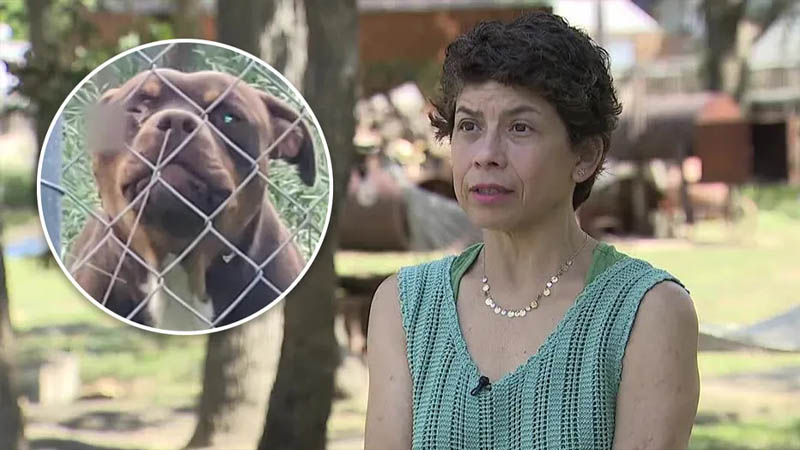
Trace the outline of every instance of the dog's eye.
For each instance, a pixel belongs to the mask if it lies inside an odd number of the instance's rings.
[[[230,124],[236,122],[238,122],[242,119],[236,115],[232,113],[227,113],[223,115],[223,123],[226,124]]]

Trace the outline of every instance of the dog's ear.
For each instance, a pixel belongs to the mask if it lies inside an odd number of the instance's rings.
[[[312,138],[306,125],[302,119],[298,120],[299,114],[292,108],[282,101],[264,92],[259,93],[267,109],[276,140],[289,130],[289,132],[271,152],[270,158],[282,158],[297,166],[300,178],[306,185],[310,186],[314,184],[316,173],[316,163]]]

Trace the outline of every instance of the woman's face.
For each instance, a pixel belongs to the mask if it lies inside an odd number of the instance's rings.
[[[579,158],[572,150],[566,127],[553,106],[531,90],[490,82],[466,85],[457,99],[453,132],[451,142],[455,193],[460,204],[474,224],[482,228],[509,231],[527,227],[549,214],[558,213],[566,207],[572,210],[571,201],[575,183],[572,176]]]

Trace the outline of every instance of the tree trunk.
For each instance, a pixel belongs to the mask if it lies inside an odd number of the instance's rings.
[[[746,18],[748,6],[753,3],[746,0],[704,0],[701,6],[705,17],[707,50],[704,57],[705,85],[708,90],[730,93],[736,100],[741,100],[747,91],[749,70],[747,60],[751,45],[780,17],[790,11],[794,0],[771,0],[754,7]]]
[[[179,38],[202,38],[200,18],[202,12],[200,8],[201,4],[194,0],[175,0],[172,20],[174,35]]]
[[[35,58],[41,58],[48,52],[47,43],[51,38],[48,32],[51,28],[49,23],[50,11],[52,0],[25,0],[26,17],[29,23],[29,37],[31,45],[31,49],[27,58],[30,60],[30,54]],[[48,100],[40,98],[31,99],[35,103],[34,124],[34,129],[37,141],[37,153],[43,144],[50,123],[59,105],[54,104],[57,100]],[[33,180],[37,178],[37,168],[33,167]],[[31,198],[35,198],[35,186],[31,186],[32,194]]]
[[[12,450],[23,450],[29,448],[24,437],[24,429],[22,413],[18,403],[18,393],[14,375],[14,370],[12,362],[12,330],[9,312],[9,301],[6,282],[2,242],[0,242],[0,448]],[[2,233],[2,225],[0,221],[0,236]]]
[[[308,67],[305,74],[305,97],[325,131],[333,165],[332,174],[334,182],[332,215],[326,238],[314,263],[302,281],[286,299],[284,337],[277,377],[271,393],[264,432],[258,449],[324,449],[326,442],[326,425],[332,403],[335,370],[338,364],[338,349],[334,334],[334,296],[336,277],[333,265],[333,254],[336,247],[337,213],[353,154],[353,148],[355,88],[358,61],[357,48],[357,16],[355,0],[305,0],[308,26]]]
[[[52,0],[26,0],[26,16],[30,25],[29,29],[31,46],[31,52],[34,58],[44,58],[49,51],[48,44],[53,38],[48,31],[51,29],[49,18],[53,15],[49,12],[52,5]],[[35,120],[35,129],[38,145],[41,146],[44,140],[46,133],[55,111],[52,106],[53,100],[49,101],[42,99],[37,99],[37,110]]]
[[[195,0],[173,0],[173,9],[171,14],[173,31],[175,38],[203,38],[202,33],[200,20],[201,12],[201,4]],[[194,56],[192,50],[194,46],[190,45],[178,45],[164,56],[160,65],[181,70],[191,71]]]
[[[203,378],[203,390],[198,407],[198,423],[188,447],[231,446],[247,442],[252,446],[258,439],[263,429],[267,395],[276,376],[284,326],[283,313],[285,302],[280,303],[265,314],[243,325],[209,335]],[[276,0],[272,2],[249,0],[233,7],[229,2],[217,2],[218,40],[258,56],[286,75],[283,64],[294,63],[293,70],[298,71],[296,57],[283,57],[277,62],[264,57],[263,51],[267,29],[273,41],[269,43],[272,48],[292,49],[290,54],[301,54],[304,66],[306,48],[305,15],[294,14],[297,20],[287,20],[292,11],[302,11],[302,2],[295,0]],[[302,78],[286,76],[299,89]],[[305,68],[299,71],[301,77]]]
[[[705,19],[707,48],[704,62],[706,86],[708,90],[733,93],[739,89],[738,87],[742,61],[737,57],[737,33],[740,21],[744,13],[746,4],[745,0],[704,0],[702,6]]]
[[[229,2],[217,2],[217,41],[228,44],[250,53],[256,56],[260,56],[260,39],[268,17],[267,12],[272,9],[271,2],[264,1],[245,0],[236,3],[235,7]]]
[[[198,407],[198,422],[193,436],[188,444],[189,448],[207,447],[224,448],[235,448],[244,444],[251,445],[257,441],[263,425],[262,420],[267,402],[264,395],[275,379],[278,356],[282,334],[283,317],[281,304],[255,319],[235,328],[209,335],[204,370],[203,390]]]
[[[307,58],[307,29],[304,4],[302,0],[280,0],[262,1],[246,0],[247,6],[237,4],[235,8],[229,3],[217,2],[217,38],[219,42],[229,44],[263,59],[289,79],[296,88],[302,91]]]

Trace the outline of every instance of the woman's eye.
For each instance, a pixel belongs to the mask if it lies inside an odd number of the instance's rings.
[[[514,132],[523,133],[530,131],[530,127],[527,125],[523,123],[517,123],[512,125],[512,129]]]
[[[459,129],[463,131],[472,131],[476,129],[476,124],[473,122],[468,121],[464,121],[459,124]]]

